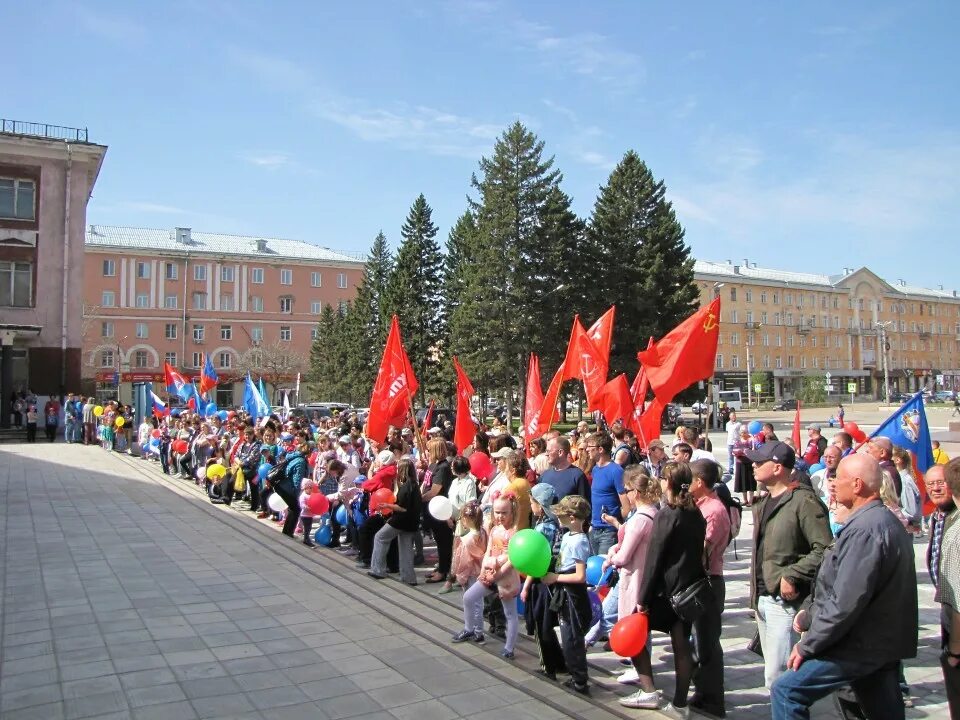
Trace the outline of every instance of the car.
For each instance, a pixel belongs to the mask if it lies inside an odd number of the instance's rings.
[[[947,391],[937,391],[934,396],[935,401],[940,402],[952,402],[954,397],[954,393],[950,391]]]
[[[907,401],[910,396],[902,392],[896,391],[891,391],[889,394],[889,403],[903,403]]]
[[[291,409],[291,415],[295,417],[305,417],[311,420],[315,415],[320,418],[331,418],[333,415],[329,407],[324,404],[311,404],[298,405],[297,407]]]
[[[661,428],[671,432],[675,431],[677,427],[683,424],[682,409],[680,405],[673,403],[668,403],[665,407],[661,419]]]
[[[456,414],[454,410],[444,407],[435,407],[431,419],[431,426],[442,426],[439,424],[448,421],[455,424]],[[418,426],[421,426],[426,416],[427,408],[420,408],[415,415]]]
[[[798,401],[794,398],[790,399],[784,399],[775,404],[771,409],[775,411],[779,411],[796,410],[798,406]]]
[[[710,405],[705,401],[700,402],[695,402],[691,407],[691,411],[695,414],[707,414],[710,409]]]

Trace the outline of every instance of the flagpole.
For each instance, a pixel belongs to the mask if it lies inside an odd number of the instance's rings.
[[[413,421],[413,432],[414,430],[416,444],[420,452],[421,459],[426,459],[426,453],[422,437],[419,429],[417,425],[413,401],[413,397],[409,385],[405,383],[405,387],[408,399],[410,414]]]

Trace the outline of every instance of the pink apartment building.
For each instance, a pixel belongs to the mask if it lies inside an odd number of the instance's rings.
[[[300,241],[199,232],[187,228],[153,229],[92,225],[87,228],[84,259],[83,328],[83,376],[100,398],[119,397],[129,402],[132,382],[150,381],[162,387],[164,362],[168,362],[187,377],[197,378],[205,358],[209,354],[220,379],[216,400],[220,408],[241,403],[245,371],[264,376],[272,402],[279,402],[276,387],[292,387],[297,372],[305,371],[321,311],[327,303],[335,309],[353,298],[365,264],[360,256],[339,252]]]
[[[12,393],[29,389],[40,396],[79,390],[81,361],[84,236],[87,204],[108,148],[88,142],[87,130],[0,119],[0,403],[0,427],[10,427],[9,403]]]

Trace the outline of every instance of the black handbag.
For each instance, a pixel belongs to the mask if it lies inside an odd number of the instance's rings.
[[[681,621],[693,624],[706,610],[713,601],[713,592],[708,578],[703,578],[693,583],[685,589],[676,593],[670,597],[670,603],[673,610]]]

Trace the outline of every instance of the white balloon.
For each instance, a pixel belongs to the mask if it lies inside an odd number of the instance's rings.
[[[438,495],[430,500],[428,504],[428,509],[431,515],[436,519],[440,521],[445,521],[451,518],[453,513],[453,507],[451,501],[446,497]]]
[[[284,500],[275,492],[268,497],[268,507],[274,512],[280,512],[288,508]]]

